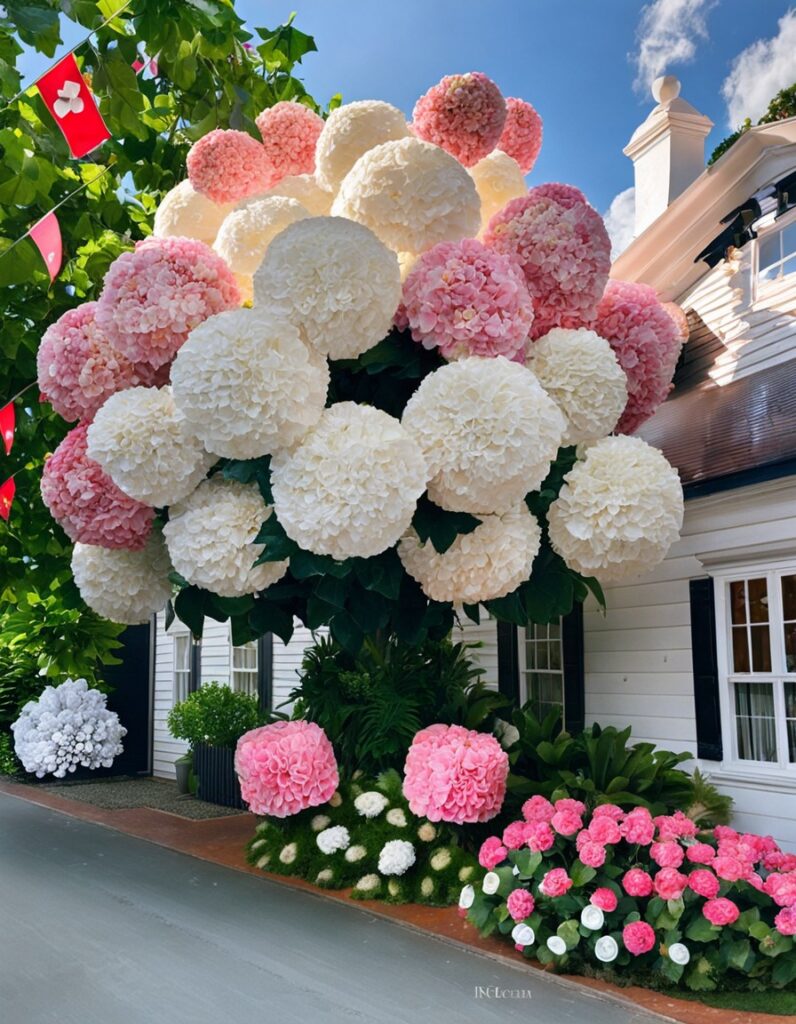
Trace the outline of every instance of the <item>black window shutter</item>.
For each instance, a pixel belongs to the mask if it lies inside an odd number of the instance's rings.
[[[195,692],[201,687],[201,640],[195,640],[191,635],[190,642],[190,663],[189,692]]]
[[[516,626],[507,622],[497,621],[498,668],[498,685],[499,691],[519,704],[519,663],[518,630]]]
[[[698,758],[719,761],[723,758],[718,674],[716,620],[714,594],[714,583],[712,577],[689,580],[692,657]]]
[[[258,694],[260,710],[267,713],[273,709],[273,634],[269,632],[259,638],[257,642],[258,656]]]
[[[570,612],[561,619],[564,683],[565,728],[569,733],[573,734],[583,731],[585,723],[585,683],[584,658],[583,607],[581,603],[576,603]]]

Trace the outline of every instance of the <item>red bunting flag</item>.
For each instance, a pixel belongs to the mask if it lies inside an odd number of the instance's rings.
[[[28,233],[38,248],[44,260],[51,282],[55,280],[61,268],[62,262],[62,241],[59,224],[55,213],[51,211],[31,228]]]
[[[7,521],[9,520],[11,509],[15,494],[15,482],[13,477],[9,477],[0,487],[0,517]]]
[[[73,157],[79,158],[90,152],[111,136],[98,109],[92,93],[80,72],[73,54],[69,54],[38,80],[36,84],[44,101],[65,137]]]
[[[15,408],[13,402],[10,402],[0,409],[0,432],[5,448],[6,454],[9,455],[11,451],[14,439],[15,429]]]

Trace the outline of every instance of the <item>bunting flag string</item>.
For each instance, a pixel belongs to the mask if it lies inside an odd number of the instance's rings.
[[[112,136],[101,115],[94,97],[78,67],[74,54],[70,53],[35,82],[40,95],[66,140],[73,158],[83,157]]]
[[[13,475],[0,485],[0,518],[8,522],[12,506],[16,491],[16,485]]]
[[[14,399],[0,409],[0,433],[5,449],[6,455],[10,455],[14,440],[15,432],[15,412]]]
[[[60,271],[62,263],[62,241],[59,222],[55,213],[52,209],[28,231],[28,235],[34,242],[41,254],[52,283]]]

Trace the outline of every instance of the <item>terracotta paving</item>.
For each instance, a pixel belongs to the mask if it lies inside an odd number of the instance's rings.
[[[306,881],[266,873],[247,864],[243,847],[253,834],[257,818],[248,814],[201,820],[191,820],[151,808],[104,809],[39,790],[33,786],[0,781],[0,791],[78,818],[107,827],[200,859],[263,877],[290,887],[304,889],[327,898],[340,901],[405,925],[463,945],[529,970],[541,970],[540,966],[513,953],[505,942],[495,937],[483,939],[451,908],[436,908],[419,905],[392,905],[377,901],[352,901],[346,891],[319,890]],[[687,1024],[782,1024],[787,1018],[777,1015],[726,1010],[684,1001],[638,987],[621,988],[603,981],[564,975],[570,981],[607,993],[669,1019]]]

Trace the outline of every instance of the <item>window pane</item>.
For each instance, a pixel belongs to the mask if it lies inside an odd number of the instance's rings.
[[[178,670],[190,670],[190,638],[186,635],[181,635],[174,638],[175,643],[174,645],[175,667]]]
[[[786,226],[782,232],[782,256],[785,257],[796,253],[796,221]]]
[[[762,271],[766,268],[779,261],[781,257],[780,252],[781,234],[777,231],[773,231],[759,239],[759,270]]]
[[[730,584],[730,592],[731,620],[733,624],[741,624],[746,622],[745,586],[743,581],[735,581]]]
[[[791,763],[796,762],[796,683],[787,681],[784,685],[786,722],[787,730],[789,754],[789,760]]]
[[[536,646],[534,642],[526,639],[525,649],[526,651],[526,669],[532,669],[536,668],[536,655],[535,657]]]
[[[796,620],[796,576],[792,575],[788,575],[781,578],[784,618],[786,621],[791,620]]]
[[[748,645],[747,628],[744,626],[733,626],[732,631],[733,655],[733,669],[735,673],[746,673],[750,671],[749,652]]]
[[[771,762],[777,760],[773,692],[771,684],[761,683],[735,683],[735,705],[738,754],[740,759]]]
[[[537,662],[536,667],[538,668],[545,669],[549,667],[548,656],[548,645],[545,643],[539,643],[537,646]]]
[[[752,670],[756,672],[772,672],[769,634],[769,628],[766,624],[758,626],[754,625],[750,628],[751,636],[752,658]]]
[[[796,257],[792,256],[791,258],[786,260],[780,265],[779,272],[782,276],[785,276],[796,272]]]
[[[760,579],[750,579],[748,582],[748,597],[750,616],[750,621],[760,623],[769,621],[768,609],[767,583],[765,578]]]
[[[561,642],[557,640],[551,640],[548,645],[549,647],[549,667],[554,670],[561,671],[562,666],[561,662],[562,658]]]
[[[561,635],[561,631],[560,620],[556,622],[549,624],[548,629],[548,636],[552,639],[559,639]]]
[[[788,623],[783,626],[784,633],[786,672],[796,672],[796,623]]]

